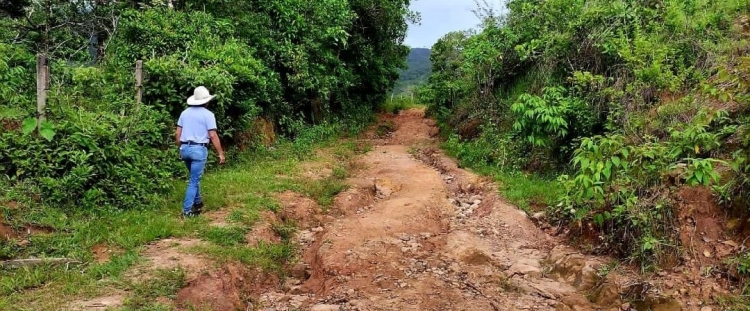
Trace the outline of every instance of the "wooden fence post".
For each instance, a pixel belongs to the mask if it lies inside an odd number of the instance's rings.
[[[46,55],[42,54],[37,54],[37,71],[36,75],[37,81],[37,129],[41,128],[41,124],[44,119],[45,115],[46,102],[47,96],[47,91],[49,87],[49,67],[47,63],[47,59]]]
[[[143,84],[142,69],[142,60],[137,60],[135,68],[135,86],[136,90],[135,101],[136,103],[135,110],[125,132],[125,141],[128,141],[129,137],[129,133],[132,126],[137,120],[142,99]],[[123,110],[123,115],[124,117],[125,110]]]
[[[142,60],[137,60],[136,63],[135,73],[136,87],[136,105],[140,105],[140,104],[142,100],[142,91],[143,87],[142,82],[143,82],[142,77]]]

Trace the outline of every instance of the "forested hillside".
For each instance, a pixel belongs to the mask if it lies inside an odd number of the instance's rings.
[[[445,146],[466,165],[502,176],[521,176],[512,181],[498,179],[511,194],[526,202],[530,208],[547,207],[547,220],[593,253],[614,254],[642,266],[645,271],[709,260],[732,281],[745,280],[750,270],[750,257],[743,246],[724,253],[711,239],[747,241],[748,219],[749,137],[748,128],[748,52],[750,33],[747,1],[669,0],[657,1],[509,0],[507,15],[499,16],[486,8],[483,27],[475,36],[461,32],[449,33],[432,47],[432,73],[428,85],[420,90],[420,98],[440,121],[448,141]],[[695,238],[685,232],[697,232]]]
[[[431,67],[430,58],[431,50],[422,48],[412,48],[407,58],[406,64],[407,68],[402,70],[392,92],[395,94],[413,93],[416,87],[426,83],[431,71]]]
[[[218,120],[222,140],[231,146],[244,148],[275,139],[277,134],[292,138],[313,123],[343,128],[344,123],[365,124],[373,109],[393,86],[409,49],[402,45],[409,17],[408,0],[244,1],[53,1],[14,1],[0,11],[0,122],[4,128],[0,136],[0,173],[4,190],[17,189],[31,197],[43,198],[38,203],[63,207],[128,209],[148,204],[153,196],[167,192],[170,177],[180,172],[178,163],[166,160],[174,156],[171,136],[176,118],[185,107],[185,100],[196,86],[204,85],[219,98],[212,108]],[[47,55],[51,75],[46,109],[40,112],[47,116],[37,134],[35,130],[36,99],[35,57],[37,53]],[[143,103],[136,105],[134,71],[136,60],[143,60]]]

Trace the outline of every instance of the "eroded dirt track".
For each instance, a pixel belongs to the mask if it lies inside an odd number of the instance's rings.
[[[290,266],[285,276],[237,261],[221,262],[195,249],[209,244],[198,237],[171,238],[154,242],[144,247],[141,253],[144,260],[123,274],[126,281],[146,284],[158,271],[183,269],[185,285],[173,296],[155,298],[161,307],[179,310],[256,310],[271,311],[302,310],[325,311],[342,310],[612,310],[709,311],[714,309],[706,302],[721,298],[726,292],[716,278],[703,275],[705,259],[685,254],[685,265],[650,276],[634,273],[627,267],[612,265],[612,259],[583,255],[567,245],[564,239],[550,236],[538,227],[555,232],[539,215],[529,216],[497,196],[497,185],[457,166],[455,161],[441,154],[434,139],[437,129],[421,110],[408,110],[396,115],[384,115],[375,129],[363,138],[374,148],[350,163],[349,189],[337,195],[332,206],[326,210],[310,197],[290,190],[275,194],[282,207],[276,212],[263,210],[244,238],[250,250],[284,241],[275,227],[293,222],[299,230],[290,240],[297,245],[299,260]],[[111,286],[101,289],[99,297],[73,301],[64,306],[44,310],[108,310],[122,307],[133,294]],[[696,246],[706,254],[719,253],[736,242],[719,240],[715,224],[698,218],[692,231],[680,233],[692,241],[692,234],[701,234],[703,244]],[[303,177],[325,182],[342,160],[329,150],[319,150],[316,159],[302,163]],[[710,192],[685,192],[684,210],[707,214],[705,202],[710,202]],[[229,209],[221,209],[205,214],[211,227],[226,227]],[[108,261],[110,249],[96,248],[97,261]],[[695,215],[687,214],[679,217],[692,220]],[[383,129],[395,130],[382,137]]]
[[[433,122],[424,118],[422,110],[408,110],[388,119],[396,125],[396,130],[386,139],[373,138],[374,149],[359,159],[360,170],[349,180],[351,188],[338,196],[330,213],[337,216],[298,235],[303,261],[281,289],[263,293],[258,302],[262,310],[540,310],[570,310],[619,309],[619,285],[610,285],[597,274],[601,261],[583,256],[563,246],[555,246],[556,242],[535,226],[525,213],[506,203],[497,196],[494,185],[463,169],[438,151],[430,134],[436,132]]]

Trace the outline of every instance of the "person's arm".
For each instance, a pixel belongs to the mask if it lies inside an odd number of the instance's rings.
[[[176,144],[178,148],[181,147],[181,136],[183,128],[183,119],[182,114],[181,114],[177,122],[175,133],[175,138]]]
[[[175,132],[175,138],[176,144],[178,148],[181,146],[181,140],[182,128],[181,126],[177,126]]]
[[[207,129],[208,131],[210,140],[217,152],[220,160],[220,164],[225,164],[225,159],[223,149],[222,149],[220,140],[217,133],[217,126],[215,116],[211,113],[206,120]]]
[[[220,162],[218,163],[223,164],[225,163],[225,158],[221,143],[216,130],[210,130],[209,132],[209,136],[211,141],[219,156]]]

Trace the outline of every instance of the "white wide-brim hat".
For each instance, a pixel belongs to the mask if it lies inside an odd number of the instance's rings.
[[[190,106],[197,106],[202,105],[207,103],[215,97],[215,95],[211,95],[208,90],[203,86],[198,86],[194,91],[194,95],[187,99],[187,104]]]

